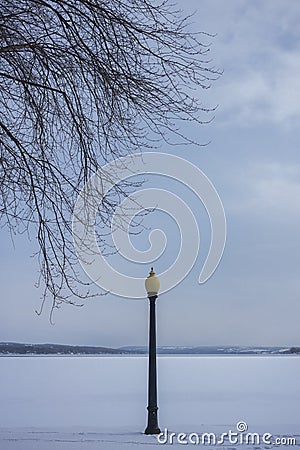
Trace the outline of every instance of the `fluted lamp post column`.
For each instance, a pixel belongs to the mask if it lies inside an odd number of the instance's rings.
[[[148,377],[148,423],[144,434],[158,434],[161,432],[158,425],[158,417],[157,413],[158,409],[157,402],[157,384],[156,361],[156,316],[155,312],[156,304],[156,300],[158,297],[158,293],[160,286],[160,282],[152,267],[149,275],[145,281],[145,286],[147,293],[150,308],[149,331],[149,363],[148,370],[149,368]]]

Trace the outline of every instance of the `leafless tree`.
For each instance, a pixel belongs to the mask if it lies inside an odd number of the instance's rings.
[[[190,33],[187,27],[188,19],[167,0],[0,0],[0,171],[1,191],[0,204],[1,224],[12,232],[26,232],[37,238],[41,278],[45,285],[44,295],[51,293],[54,309],[64,302],[73,303],[76,297],[86,298],[91,292],[76,270],[76,258],[71,237],[71,216],[78,193],[88,178],[106,162],[139,149],[153,147],[162,139],[169,141],[175,134],[184,143],[190,142],[189,137],[180,133],[180,120],[201,122],[209,120],[207,113],[213,110],[204,108],[198,98],[198,87],[205,89],[220,75],[210,62],[209,47],[200,43],[203,35]],[[124,186],[101,205],[99,212],[100,222],[107,224],[120,194],[127,195]]]

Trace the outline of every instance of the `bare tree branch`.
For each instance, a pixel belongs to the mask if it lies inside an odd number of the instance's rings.
[[[167,0],[9,0],[0,0],[0,222],[13,232],[26,230],[29,234],[37,237],[39,262],[46,293],[50,293],[53,299],[53,309],[65,302],[73,304],[76,298],[86,298],[92,294],[78,272],[71,235],[71,217],[76,198],[84,183],[106,162],[139,149],[153,147],[162,139],[168,142],[172,135],[187,143],[193,140],[180,131],[179,121],[209,122],[212,117],[206,115],[214,110],[200,104],[197,88],[208,89],[213,81],[219,77],[220,71],[213,66],[209,58],[209,48],[200,41],[202,34],[193,34],[187,31],[188,19]],[[127,195],[129,185],[117,186],[114,192],[99,208],[99,224],[108,225],[113,210],[122,196]],[[99,234],[100,245],[105,245],[106,237],[104,232]]]

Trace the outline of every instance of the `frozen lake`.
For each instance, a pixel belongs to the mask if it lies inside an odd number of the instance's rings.
[[[147,357],[102,357],[0,357],[0,450],[50,450],[54,449],[73,450],[85,448],[94,449],[135,449],[144,444],[146,449],[183,445],[177,442],[161,445],[155,437],[142,435],[146,425],[147,387]],[[295,436],[297,449],[300,443],[300,357],[294,356],[265,357],[261,356],[223,357],[210,356],[192,357],[172,357],[158,356],[158,396],[160,428],[168,433],[195,433],[214,432],[220,434],[229,430],[237,431],[237,423],[241,421],[247,423],[249,432],[271,433],[275,436]],[[252,448],[271,448],[273,446],[260,443]],[[191,441],[186,447],[195,447]],[[236,448],[232,443],[228,448]],[[251,449],[249,443],[245,448]]]

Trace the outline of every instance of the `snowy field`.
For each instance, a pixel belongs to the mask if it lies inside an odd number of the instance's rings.
[[[158,357],[159,422],[160,428],[167,431],[167,443],[158,443],[156,436],[145,436],[147,396],[147,360],[146,356],[131,357],[0,357],[0,450],[62,450],[101,449],[110,450],[143,448],[147,450],[162,448],[214,448],[233,449],[238,448],[263,449],[287,447],[289,437],[295,439],[289,446],[299,449],[300,443],[300,356],[218,357],[214,356],[188,357],[174,357],[162,356]],[[248,424],[248,432],[259,434],[260,443],[243,441],[246,431],[238,433],[239,444],[226,441],[215,446],[213,441],[197,444],[195,433],[201,439],[203,433],[215,433],[218,442],[222,433],[237,432],[237,423],[242,421]],[[178,433],[186,433],[181,439],[187,444],[178,443]],[[261,440],[264,433],[271,433],[266,442]],[[176,433],[171,439],[169,433]]]

